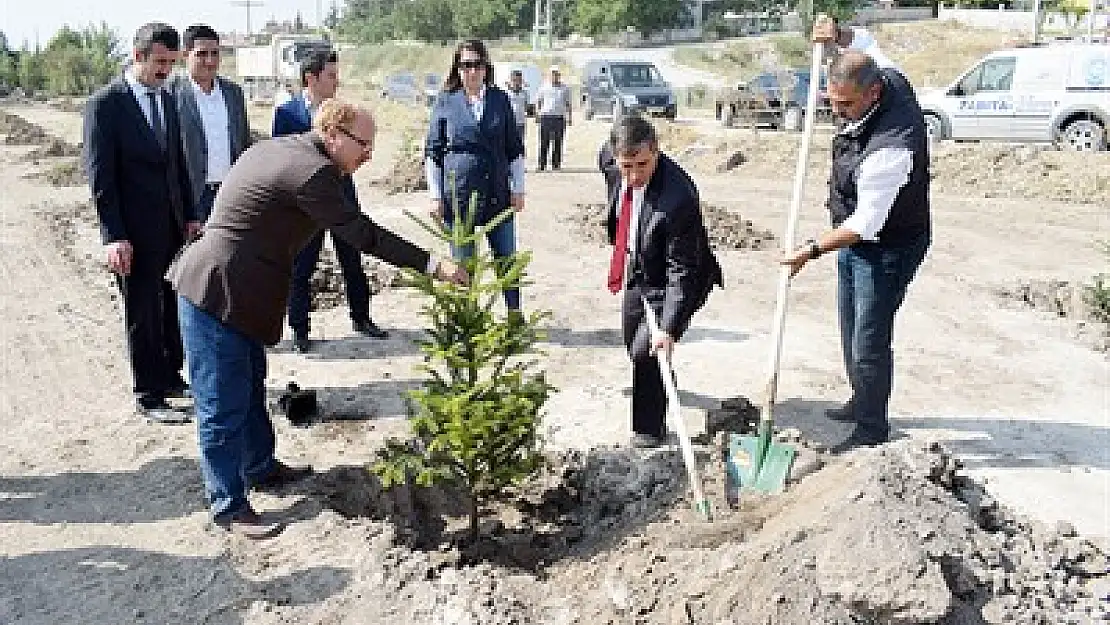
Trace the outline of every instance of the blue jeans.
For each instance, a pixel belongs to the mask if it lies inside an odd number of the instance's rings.
[[[838,309],[844,361],[852,392],[849,403],[856,421],[865,433],[885,437],[889,436],[888,406],[893,380],[892,344],[895,315],[902,303],[908,286],[925,256],[931,237],[926,233],[908,244],[896,247],[866,242],[842,249],[838,252]]]
[[[321,230],[312,237],[301,251],[295,256],[288,308],[288,324],[295,334],[307,335],[310,329],[309,314],[311,303],[311,277],[317,265],[323,244],[324,230]],[[344,281],[350,317],[353,323],[363,323],[370,321],[370,289],[367,275],[362,265],[362,252],[332,234],[332,242]]]
[[[262,344],[231,328],[178,295],[178,313],[198,425],[201,468],[211,512],[216,520],[236,513],[248,506],[247,493],[251,480],[263,477],[273,468],[275,441],[273,427],[265,402],[266,353]]]
[[[495,260],[505,259],[516,252],[515,229],[515,217],[511,216],[487,233],[487,240]],[[519,288],[513,288],[503,291],[507,310],[519,311],[521,307],[521,297]],[[474,244],[457,247],[452,245],[451,251],[454,259],[459,261],[473,257],[475,253]],[[497,265],[498,274],[501,275],[500,264]],[[446,225],[449,229],[453,226],[448,222]]]

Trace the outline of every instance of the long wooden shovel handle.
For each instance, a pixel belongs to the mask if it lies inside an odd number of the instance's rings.
[[[662,351],[657,351],[656,355],[669,406],[668,412],[670,424],[679,439],[681,451],[693,492],[695,505],[708,520],[710,514],[707,501],[704,496],[692,446],[680,413],[681,407],[673,376],[671,364],[666,354]],[[651,336],[655,336],[660,332],[655,312],[645,298],[641,298],[644,306],[647,321]]]
[[[784,250],[788,253],[794,249],[797,223],[803,198],[810,148],[816,116],[816,107],[824,45],[820,43],[814,43],[812,53],[812,59],[804,120],[802,139],[796,165],[791,201],[783,244]],[[784,265],[781,269],[779,279],[768,369],[768,376],[765,392],[765,404],[760,419],[768,424],[773,418],[772,409],[776,399],[790,280],[790,268]]]

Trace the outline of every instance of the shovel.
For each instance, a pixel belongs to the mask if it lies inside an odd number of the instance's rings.
[[[765,493],[777,493],[783,490],[796,454],[794,447],[773,440],[773,409],[776,398],[790,279],[790,267],[783,266],[780,273],[769,363],[769,375],[765,390],[765,399],[756,436],[731,435],[729,445],[729,468],[741,489]],[[783,244],[786,251],[794,248],[795,232],[804,190],[805,176],[816,114],[815,112],[824,44],[814,43],[802,140],[797,162],[791,202]]]
[[[671,365],[667,356],[662,350],[656,350],[656,356],[668,401],[668,413],[670,426],[678,437],[683,458],[693,492],[694,506],[707,522],[711,520],[711,511],[710,502],[704,495],[691,442],[686,431],[680,412],[681,408]],[[642,299],[649,328],[653,337],[660,333],[657,319],[654,311],[644,297]]]

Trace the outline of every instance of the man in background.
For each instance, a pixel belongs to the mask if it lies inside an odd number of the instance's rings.
[[[157,423],[181,423],[190,420],[186,413],[172,409],[165,399],[185,396],[189,390],[181,375],[183,356],[174,295],[163,275],[183,243],[198,232],[201,224],[195,212],[191,185],[185,168],[178,117],[172,96],[163,87],[179,55],[179,33],[166,23],[154,22],[142,26],[134,36],[132,63],[125,72],[92,95],[85,106],[83,134],[83,160],[99,222],[109,268],[114,273],[121,296],[135,400],[140,414]]]
[[[510,79],[507,88],[507,92],[513,112],[514,118],[522,140],[523,141],[526,135],[526,130],[528,99],[528,92],[524,89],[523,76],[522,71],[518,69],[513,69],[510,74]]]
[[[339,84],[337,55],[334,51],[312,53],[301,66],[302,92],[295,95],[275,110],[272,133],[274,137],[309,131],[316,111],[322,102],[335,96]],[[317,265],[323,244],[325,231],[321,230],[310,238],[295,260],[288,309],[288,323],[293,332],[294,350],[304,354],[311,350],[309,312],[311,305],[311,278]],[[377,326],[370,316],[370,291],[368,278],[363,267],[361,253],[342,239],[332,236],[332,242],[344,281],[350,317],[354,331],[370,338],[383,339],[388,337],[388,333]],[[355,185],[350,175],[343,175],[344,195],[353,206],[359,207]]]
[[[552,170],[561,169],[563,145],[566,127],[571,124],[572,115],[571,96],[569,87],[561,82],[560,68],[554,64],[550,69],[550,81],[540,89],[537,100],[536,112],[537,122],[540,127],[540,139],[538,165],[538,171],[544,171],[547,167],[549,152]]]
[[[170,87],[174,94],[181,123],[181,135],[186,166],[191,182],[192,198],[200,221],[206,221],[210,213],[219,187],[234,161],[250,145],[250,133],[244,94],[240,87],[228,79],[218,75],[220,60],[220,43],[218,33],[208,25],[198,24],[185,28],[183,40],[187,75],[179,75],[171,80]]]

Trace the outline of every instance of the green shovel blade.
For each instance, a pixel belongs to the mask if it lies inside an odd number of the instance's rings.
[[[783,490],[797,451],[792,446],[771,440],[769,431],[758,436],[743,436],[733,433],[730,438],[728,464],[729,470],[733,472],[733,477],[742,490],[755,491],[765,493],[777,493]]]

